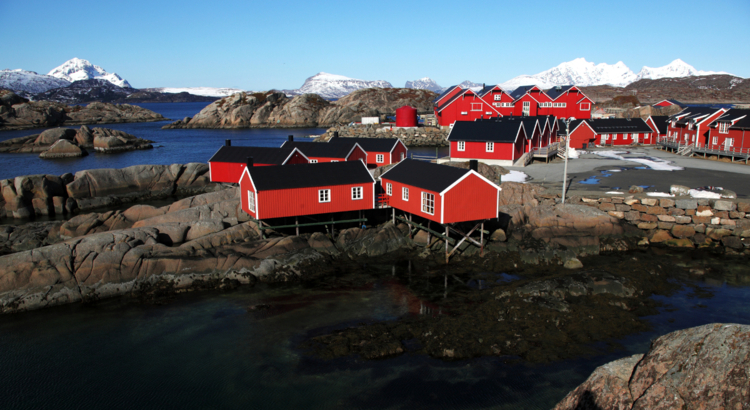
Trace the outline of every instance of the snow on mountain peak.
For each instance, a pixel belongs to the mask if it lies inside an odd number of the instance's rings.
[[[48,75],[71,82],[90,79],[100,79],[108,81],[113,84],[122,87],[131,88],[131,85],[125,80],[115,73],[108,73],[102,68],[92,64],[86,60],[77,58],[73,58],[50,71]]]
[[[5,88],[27,95],[41,93],[56,88],[65,87],[71,84],[66,80],[46,75],[39,75],[38,73],[21,69],[7,69],[0,71],[0,88]]]
[[[438,85],[435,81],[428,77],[424,77],[414,81],[406,81],[405,88],[418,89],[423,89],[433,91],[433,92],[440,93],[446,89]]]
[[[393,88],[389,82],[381,80],[374,81],[370,81],[355,79],[340,75],[321,72],[305,80],[307,81],[298,90],[286,90],[287,95],[296,95],[310,93],[319,95],[324,98],[333,99],[338,99],[352,92],[360,89],[377,87],[382,88]]]

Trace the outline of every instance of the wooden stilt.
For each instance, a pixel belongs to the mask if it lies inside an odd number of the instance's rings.
[[[333,218],[331,218],[331,227],[332,237],[332,241],[335,241],[335,227]]]
[[[296,236],[299,236],[299,225],[298,218],[299,217],[295,216],[296,234]]]
[[[258,225],[260,229],[261,233],[261,239],[265,240],[265,235],[263,227],[263,222],[259,220],[258,221]]]
[[[468,239],[471,242],[481,247],[481,244],[477,243],[474,239],[470,238],[470,236],[480,225],[481,224],[477,224],[476,226],[469,231],[469,233],[464,235],[462,239],[458,242],[451,252],[447,255],[448,259],[459,247],[464,241]],[[458,231],[454,228],[453,229],[454,231]]]
[[[429,230],[428,230],[427,233],[427,239],[426,244],[427,242],[427,246],[429,249],[429,245],[431,241],[431,234]],[[427,223],[428,229],[430,228],[430,222],[432,222],[428,220],[428,225]]]
[[[395,220],[396,219],[395,212],[395,208],[392,208],[392,222],[395,226]]]
[[[445,246],[445,261],[447,265],[449,261],[449,253],[448,248],[449,250],[449,244],[447,239],[449,238],[449,229],[446,225],[445,232],[445,239],[446,237]]]
[[[480,250],[480,257],[483,257],[484,255],[484,241],[483,237],[484,233],[484,224],[482,221],[480,229],[480,241],[481,245]]]
[[[413,239],[412,231],[410,229],[409,234],[409,239]],[[412,222],[412,216],[410,213],[408,216],[410,222]]]

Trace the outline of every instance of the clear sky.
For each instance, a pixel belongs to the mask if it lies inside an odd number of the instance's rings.
[[[118,1],[0,0],[0,25],[4,34],[0,46],[0,68],[20,68],[44,74],[73,57],[85,59],[128,80],[133,87],[233,87],[247,90],[298,89],[307,78],[321,71],[364,80],[385,80],[400,88],[408,81],[428,76],[444,87],[468,80],[480,83],[500,83],[522,74],[535,74],[581,56],[591,62],[613,64],[621,60],[636,73],[642,66],[659,67],[679,58],[700,70],[723,71],[750,78],[750,0],[700,1],[544,1],[462,0],[400,1],[264,0],[182,1],[140,0]]]

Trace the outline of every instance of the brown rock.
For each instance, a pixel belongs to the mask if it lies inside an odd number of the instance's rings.
[[[675,206],[675,202],[673,199],[667,198],[661,198],[659,202],[659,206],[667,208],[668,207],[673,207]]]
[[[662,222],[676,222],[676,221],[675,217],[669,215],[663,214],[659,214],[661,215],[657,215],[657,219]]]
[[[46,151],[40,154],[39,157],[44,159],[69,158],[82,157],[88,155],[87,151],[67,140],[61,139],[56,142]]]
[[[737,205],[737,211],[746,213],[750,213],[750,202],[738,202]]]
[[[664,208],[655,206],[649,206],[647,209],[647,213],[653,215],[662,215],[666,214],[666,210]]]
[[[686,225],[674,225],[671,230],[672,237],[681,238],[687,238],[691,237],[695,235],[695,231],[693,227]]]
[[[656,229],[657,227],[657,223],[653,222],[641,222],[637,224],[637,227],[640,229],[647,230]]]
[[[679,224],[689,224],[692,222],[692,218],[688,216],[675,216],[675,222]]]
[[[656,215],[652,215],[643,213],[641,214],[640,215],[640,219],[645,222],[657,222],[658,220],[657,216]]]
[[[71,140],[75,137],[76,131],[72,129],[66,128],[54,128],[43,131],[37,138],[34,142],[34,144],[39,145],[51,145],[61,139]]]
[[[642,204],[651,207],[656,206],[659,201],[657,199],[653,198],[644,198],[640,200]]]
[[[686,213],[687,212],[683,209],[677,208],[669,208],[668,210],[668,214],[674,216],[684,216]]]
[[[692,218],[692,222],[696,224],[710,224],[711,222],[711,217],[705,217],[697,216],[693,216]]]
[[[648,208],[647,206],[639,204],[634,204],[633,206],[632,204],[632,209],[643,213],[647,212]]]
[[[653,234],[649,239],[651,243],[657,243],[664,242],[673,238],[668,231],[664,230],[656,230]]]
[[[615,205],[611,203],[602,203],[598,206],[600,210],[605,212],[614,211],[616,210]]]

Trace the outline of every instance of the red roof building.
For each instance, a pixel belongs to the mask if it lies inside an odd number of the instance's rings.
[[[652,129],[652,139],[648,142],[644,142],[644,144],[655,144],[659,138],[666,137],[668,130],[668,116],[650,116],[646,121],[647,125]]]
[[[250,167],[245,169],[240,179],[241,205],[244,211],[257,220],[364,210],[375,208],[375,181],[363,162],[357,161],[290,165],[282,167]]]
[[[465,169],[409,159],[405,159],[380,176],[382,186],[389,198],[390,207],[442,224],[483,220],[497,218],[499,210],[499,187],[472,169]]]
[[[208,160],[210,180],[213,182],[232,183],[238,183],[239,179],[247,164],[248,158],[252,158],[253,166],[267,166],[308,163],[309,159],[296,148],[254,147],[248,147],[224,145]]]

